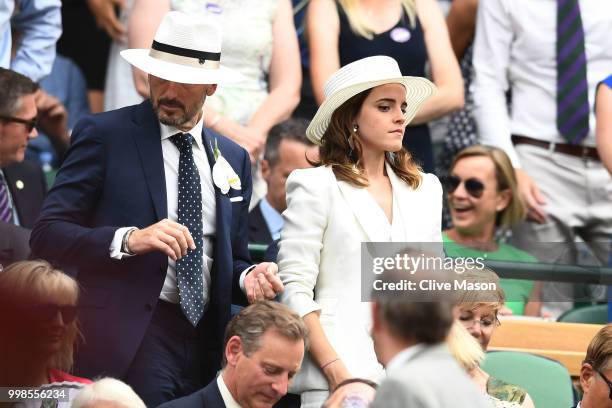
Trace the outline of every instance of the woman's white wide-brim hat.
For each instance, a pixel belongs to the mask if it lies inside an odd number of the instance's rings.
[[[386,84],[395,83],[402,84],[406,89],[406,101],[407,105],[405,116],[406,123],[410,122],[419,110],[425,100],[435,92],[436,86],[425,78],[419,77],[402,76],[398,64],[393,58],[386,56],[373,56],[356,61],[343,67],[332,75],[326,83],[324,89],[325,98],[307,129],[307,136],[314,144],[321,145],[321,140],[329,125],[332,116],[336,109],[354,96],[368,89]]]
[[[237,82],[243,78],[241,74],[220,64],[222,37],[219,18],[211,13],[191,15],[176,11],[170,11],[163,18],[156,32],[155,37],[150,49],[130,49],[120,52],[121,56],[132,65],[151,75],[173,82],[192,84],[217,84]]]

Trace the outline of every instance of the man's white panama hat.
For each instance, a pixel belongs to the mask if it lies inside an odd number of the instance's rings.
[[[321,145],[321,140],[329,124],[335,110],[352,97],[368,89],[381,85],[392,83],[402,84],[406,89],[406,108],[405,119],[407,123],[412,120],[425,100],[434,93],[436,87],[429,80],[419,77],[402,76],[398,64],[393,58],[386,56],[372,56],[353,62],[343,67],[332,75],[326,83],[324,89],[325,98],[307,129],[307,136],[314,144]]]
[[[177,11],[170,11],[163,18],[157,30],[150,49],[129,49],[121,52],[121,56],[132,65],[147,73],[169,81],[190,84],[220,84],[240,81],[243,77],[235,71],[220,65],[222,37],[219,18],[211,13],[204,14],[190,15]]]

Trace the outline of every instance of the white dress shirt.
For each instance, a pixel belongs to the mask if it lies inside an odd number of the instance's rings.
[[[232,395],[224,382],[222,373],[220,373],[217,378],[217,385],[226,408],[242,408],[236,401]]]
[[[178,223],[178,170],[180,154],[178,149],[169,138],[178,133],[189,133],[194,137],[193,151],[193,157],[200,176],[202,199],[203,251],[203,296],[205,309],[209,300],[209,291],[211,280],[211,275],[213,248],[213,237],[216,231],[216,214],[215,191],[212,179],[212,175],[202,138],[203,116],[193,129],[187,132],[183,132],[173,127],[160,124],[161,141],[164,164],[165,181],[167,198],[167,218]],[[176,278],[176,263],[168,257],[168,266],[166,276],[159,299],[173,303],[178,303],[179,299]],[[121,242],[124,234],[130,227],[117,229],[110,247],[111,257],[119,260],[128,255],[121,252]]]
[[[568,143],[558,132],[556,121],[556,86],[557,74],[556,51],[556,0],[488,0],[479,2],[473,58],[475,76],[473,87],[475,105],[474,114],[482,144],[500,147],[508,153],[515,167],[520,167],[520,163],[511,141],[512,134],[558,143]],[[584,31],[589,93],[589,105],[593,106],[596,85],[612,72],[612,0],[579,0]],[[590,131],[583,145],[594,146],[595,118],[591,110]],[[507,110],[505,91],[512,89],[511,115]]]

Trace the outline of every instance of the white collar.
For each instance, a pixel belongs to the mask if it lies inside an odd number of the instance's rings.
[[[203,114],[200,119],[197,123],[193,128],[186,132],[178,129],[172,126],[165,125],[160,122],[160,132],[162,141],[178,133],[187,133],[191,134],[195,141],[197,146],[200,150],[205,151],[205,150],[202,138],[204,118]]]
[[[223,371],[217,376],[217,385],[219,389],[221,395],[226,408],[242,408],[236,401],[227,387],[223,379]]]
[[[396,354],[387,365],[386,368],[387,373],[390,373],[397,369],[401,368],[401,366],[409,360],[415,355],[422,350],[426,346],[423,344],[416,344],[409,347]]]

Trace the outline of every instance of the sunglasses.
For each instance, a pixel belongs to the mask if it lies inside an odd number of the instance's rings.
[[[464,187],[468,194],[475,198],[480,198],[482,195],[485,187],[483,183],[479,180],[475,178],[470,178],[463,180],[456,176],[450,175],[445,178],[444,182],[447,192],[450,194],[454,193],[459,186],[463,181]]]
[[[43,304],[40,304],[29,307],[28,311],[31,317],[41,322],[48,322],[54,320],[59,312],[60,313],[64,324],[70,324],[76,319],[77,313],[77,306],[71,305]]]
[[[610,400],[612,400],[612,382],[599,370],[595,370],[607,384],[610,390],[609,397]]]
[[[24,124],[29,134],[30,132],[31,134],[32,130],[36,127],[37,122],[37,118],[31,119],[29,119],[31,120],[14,117],[8,116],[0,116],[0,120],[2,120],[6,122],[14,122]]]

